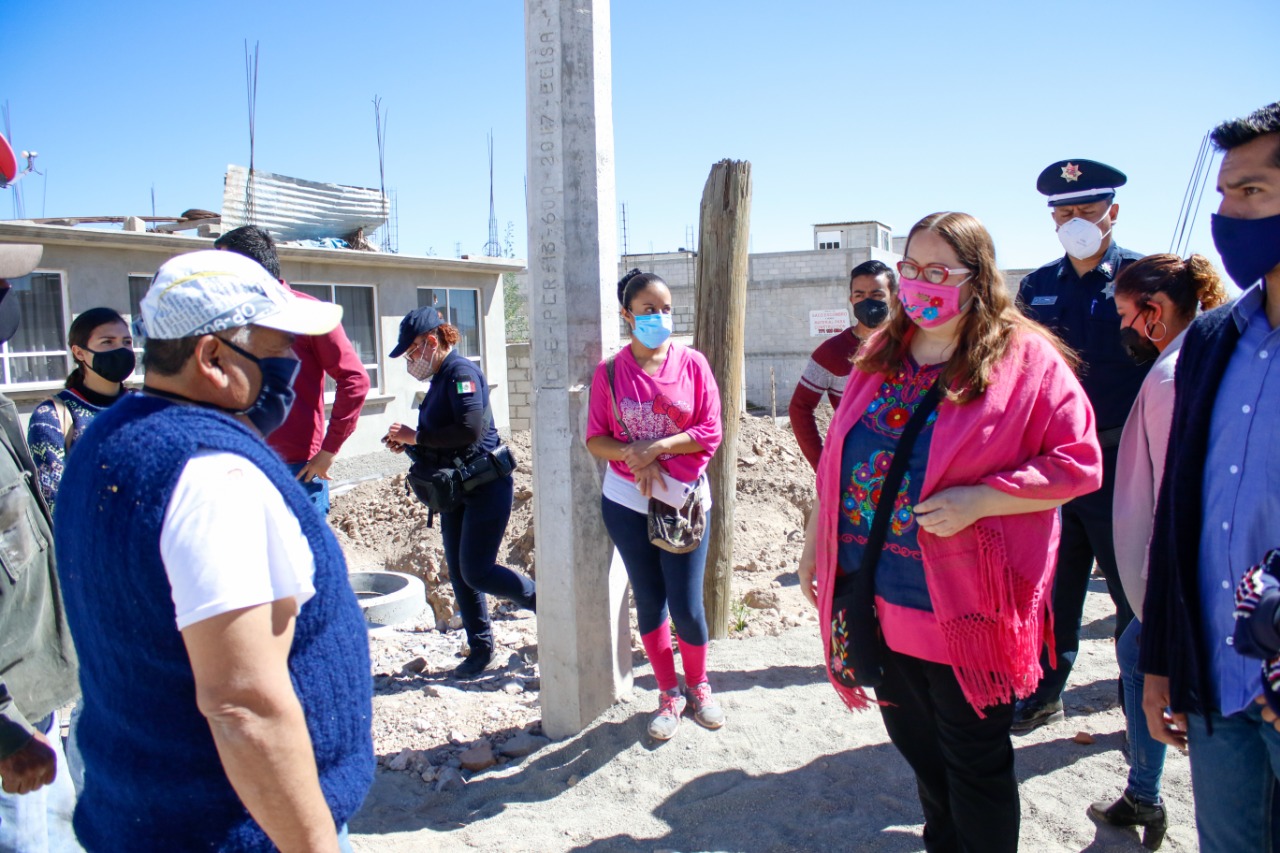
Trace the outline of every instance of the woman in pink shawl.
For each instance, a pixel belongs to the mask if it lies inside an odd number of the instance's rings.
[[[891,739],[915,773],[925,818],[924,845],[931,851],[1009,851],[1017,849],[1020,810],[1010,734],[1014,699],[1029,695],[1040,679],[1039,650],[1053,637],[1046,610],[1059,534],[1057,506],[1101,486],[1101,461],[1092,409],[1072,370],[1073,356],[1051,333],[1019,313],[997,267],[992,239],[978,219],[952,212],[928,215],[911,229],[899,268],[901,312],[860,350],[816,472],[817,493],[799,569],[802,592],[819,608],[828,677],[845,703],[856,710],[877,703]],[[885,507],[879,530],[871,532],[879,507]],[[900,441],[911,449],[894,464]]]

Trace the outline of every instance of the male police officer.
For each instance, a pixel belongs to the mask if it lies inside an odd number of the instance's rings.
[[[1103,450],[1104,484],[1100,491],[1076,499],[1061,507],[1062,531],[1053,594],[1056,668],[1043,656],[1044,676],[1035,694],[1017,704],[1012,731],[1021,734],[1063,716],[1061,696],[1078,650],[1080,625],[1089,576],[1095,559],[1104,574],[1116,611],[1115,636],[1119,636],[1132,617],[1119,580],[1114,555],[1111,511],[1118,446],[1122,429],[1148,368],[1134,363],[1120,344],[1120,320],[1113,301],[1114,279],[1123,267],[1143,256],[1117,246],[1111,234],[1120,208],[1114,202],[1115,190],[1128,180],[1121,171],[1091,160],[1075,159],[1056,162],[1040,173],[1036,188],[1047,198],[1065,255],[1028,275],[1020,284],[1019,300],[1024,311],[1056,333],[1082,357],[1081,382],[1095,410],[1099,442]]]

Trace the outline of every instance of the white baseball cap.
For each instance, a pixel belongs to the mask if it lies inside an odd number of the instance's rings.
[[[298,335],[319,335],[329,333],[341,323],[343,307],[332,303],[298,299],[254,260],[230,251],[203,250],[174,257],[160,267],[141,303],[137,332],[145,338],[174,339],[198,336],[247,325],[256,325]]]

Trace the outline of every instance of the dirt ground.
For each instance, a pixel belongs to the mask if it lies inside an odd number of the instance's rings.
[[[371,631],[378,777],[364,807],[350,825],[356,851],[555,850],[693,851],[922,850],[920,810],[910,771],[889,742],[877,712],[848,713],[823,679],[815,614],[800,595],[795,573],[814,479],[788,428],[768,418],[744,417],[740,433],[731,638],[714,642],[707,663],[730,720],[721,731],[706,731],[687,719],[674,739],[659,745],[645,735],[646,720],[656,705],[656,688],[633,629],[635,690],[579,735],[556,744],[541,736],[536,622],[532,614],[503,605],[494,607],[495,659],[484,677],[461,683],[448,676],[465,652],[437,528],[426,528],[426,510],[404,491],[403,474],[362,484],[334,498],[330,520],[354,570],[396,570],[419,575],[427,584],[431,609],[420,622]],[[1093,824],[1084,812],[1091,800],[1116,798],[1124,787],[1123,716],[1117,706],[1110,603],[1101,580],[1095,580],[1087,605],[1085,639],[1065,698],[1069,719],[1015,740],[1022,793],[1022,850],[1141,851],[1137,833]],[[518,457],[515,506],[499,556],[511,567],[536,577],[529,434],[516,433],[510,442]],[[1162,851],[1196,850],[1186,757],[1170,753],[1164,783],[1172,824]]]

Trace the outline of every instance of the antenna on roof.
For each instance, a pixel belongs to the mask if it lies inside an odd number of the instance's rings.
[[[627,227],[626,204],[624,201],[621,205],[621,233],[622,257],[625,259],[628,253],[627,244]]]
[[[245,211],[245,222],[251,225],[254,221],[254,161],[256,100],[258,76],[259,42],[255,42],[252,57],[250,55],[246,38],[245,43],[245,62],[249,128],[249,169],[246,184]]]
[[[381,250],[385,252],[396,252],[397,248],[398,237],[393,239],[392,233],[393,229],[392,221],[397,214],[396,205],[389,201],[385,183],[385,148],[387,124],[387,111],[383,109],[380,96],[374,96],[373,103],[375,114],[375,125],[378,149],[380,189],[384,202],[388,204],[388,220],[382,228]]]
[[[490,199],[489,226],[489,233],[488,240],[483,249],[483,254],[488,257],[502,257],[502,248],[499,242],[498,231],[494,201],[493,137],[491,129],[487,136],[488,144],[490,185],[489,190]]]

